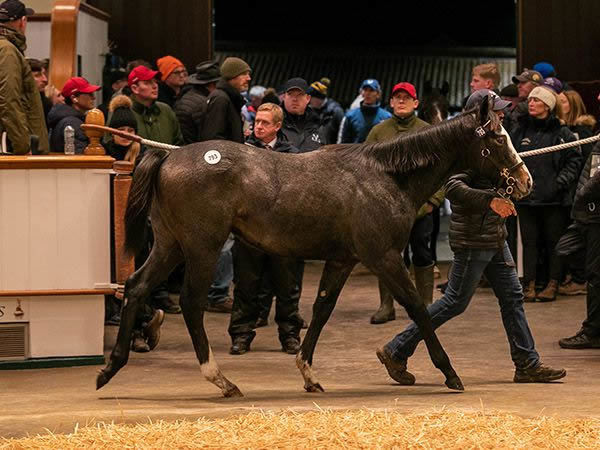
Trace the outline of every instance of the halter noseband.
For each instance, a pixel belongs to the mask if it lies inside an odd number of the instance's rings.
[[[508,198],[513,194],[516,181],[512,174],[524,164],[523,161],[517,162],[513,167],[503,167],[490,157],[491,151],[486,147],[484,147],[481,152],[481,156],[489,161],[499,170],[500,175],[500,179],[494,190],[503,198]],[[476,136],[482,139],[487,136],[488,132],[486,128],[491,122],[489,119],[485,124],[476,128],[475,131]],[[503,183],[506,183],[506,189],[501,187]]]

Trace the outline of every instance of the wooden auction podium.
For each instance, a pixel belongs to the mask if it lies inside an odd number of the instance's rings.
[[[111,219],[111,179],[113,159],[106,156],[1,156],[0,161],[0,368],[36,367],[83,364],[98,364],[103,362],[104,308],[104,294],[114,293],[111,283],[110,241]]]

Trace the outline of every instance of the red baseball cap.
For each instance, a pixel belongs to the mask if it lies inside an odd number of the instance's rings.
[[[415,100],[417,100],[417,95],[415,87],[411,83],[405,82],[400,82],[393,87],[391,96],[392,95],[393,96],[397,91],[402,90],[406,92]]]
[[[97,91],[102,88],[99,86],[90,84],[85,78],[79,77],[71,77],[65,84],[61,92],[64,98],[67,98],[79,93],[92,93]]]
[[[132,70],[128,76],[128,85],[130,86],[140,81],[146,81],[154,79],[159,73],[158,71],[153,71],[145,66],[141,65],[136,67]]]

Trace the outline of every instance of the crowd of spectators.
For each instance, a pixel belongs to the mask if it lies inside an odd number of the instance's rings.
[[[154,65],[142,60],[131,61],[126,67],[113,68],[107,81],[113,98],[99,106],[109,126],[167,144],[184,145],[218,138],[277,152],[298,153],[317,151],[324,145],[378,142],[429,126],[418,117],[419,87],[401,79],[392,87],[382,87],[375,77],[357,83],[359,95],[347,111],[331,97],[336,81],[323,77],[309,84],[300,73],[275,88],[250,83],[256,77],[247,61],[229,56],[220,64],[216,61],[201,61],[190,75],[182,62],[174,56],[164,55]],[[532,158],[525,161],[535,181],[532,194],[516,204],[523,245],[523,283],[525,301],[554,301],[558,295],[588,294],[588,310],[597,315],[600,301],[595,279],[589,277],[595,258],[572,258],[588,235],[582,218],[572,212],[578,179],[583,190],[586,180],[594,178],[600,146],[591,144]],[[80,127],[87,112],[96,106],[96,92],[102,88],[75,76],[58,89],[48,84],[48,62],[24,58],[27,16],[33,13],[18,0],[8,0],[0,5],[0,130],[2,151],[25,155],[32,150],[30,136],[38,136],[40,153],[65,151],[65,129],[69,126],[75,130],[75,153],[82,154],[88,142]],[[230,237],[222,250],[208,300],[208,311],[231,313],[232,355],[248,352],[257,326],[265,325],[272,301],[276,298],[276,317],[283,351],[296,354],[300,344],[299,331],[305,323],[298,312],[304,262],[272,257]],[[501,88],[498,68],[493,64],[481,64],[472,69],[470,91],[489,90],[505,100],[502,109],[503,123],[519,153],[591,136],[597,121],[587,113],[580,95],[559,78],[552,64],[544,62],[513,76],[512,82]],[[431,236],[431,213],[444,199],[441,191],[423,205],[410,238],[417,287],[422,297],[431,303],[433,287],[433,259],[428,249]],[[139,320],[138,351],[148,351],[162,318],[155,311],[174,313],[182,311],[163,285],[153,293],[152,310]],[[135,162],[144,151],[140,145],[117,136],[105,140],[107,152],[116,159]],[[374,324],[394,319],[393,300],[382,285],[380,310],[371,318]],[[517,220],[508,218],[508,246],[516,259]],[[600,345],[598,319],[588,319],[584,335]],[[579,246],[569,246],[565,236],[579,241]],[[390,93],[388,105],[381,103],[385,91]],[[235,283],[233,299],[228,295],[232,279]],[[118,324],[118,313],[110,320]]]

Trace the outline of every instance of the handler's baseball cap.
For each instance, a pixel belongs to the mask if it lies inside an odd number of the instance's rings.
[[[490,90],[486,89],[480,89],[471,94],[467,101],[465,106],[465,110],[468,110],[478,105],[483,101],[487,99],[488,96],[492,98],[493,102],[493,111],[500,111],[510,106],[512,102],[504,100],[500,97],[494,92]]]
[[[67,98],[73,95],[81,93],[87,94],[92,93],[97,91],[102,88],[99,86],[90,84],[85,78],[79,77],[73,77],[68,80],[65,84],[61,92],[64,98]]]
[[[290,79],[285,83],[284,88],[284,92],[288,92],[291,90],[295,89],[299,89],[303,91],[306,94],[309,88],[308,83],[302,78],[296,77],[298,78],[294,78]]]
[[[136,67],[132,70],[128,76],[128,85],[130,86],[140,81],[147,81],[155,78],[159,73],[158,71],[153,71],[145,66],[141,65]]]
[[[21,18],[25,16],[32,16],[35,12],[32,8],[27,8],[21,1],[17,0],[7,0],[0,4],[0,22],[10,22]]]
[[[538,71],[528,69],[524,69],[524,70],[520,75],[512,77],[512,81],[516,84],[522,82],[526,82],[530,81],[537,85],[541,85],[544,80],[542,75]]]
[[[381,91],[381,88],[379,82],[375,79],[366,79],[361,83],[360,90],[367,88],[368,88],[372,89],[376,91]]]
[[[411,83],[405,82],[401,82],[399,83],[398,83],[393,87],[391,95],[394,96],[394,94],[398,91],[402,90],[409,94],[414,100],[417,100],[417,96],[416,89]]]

